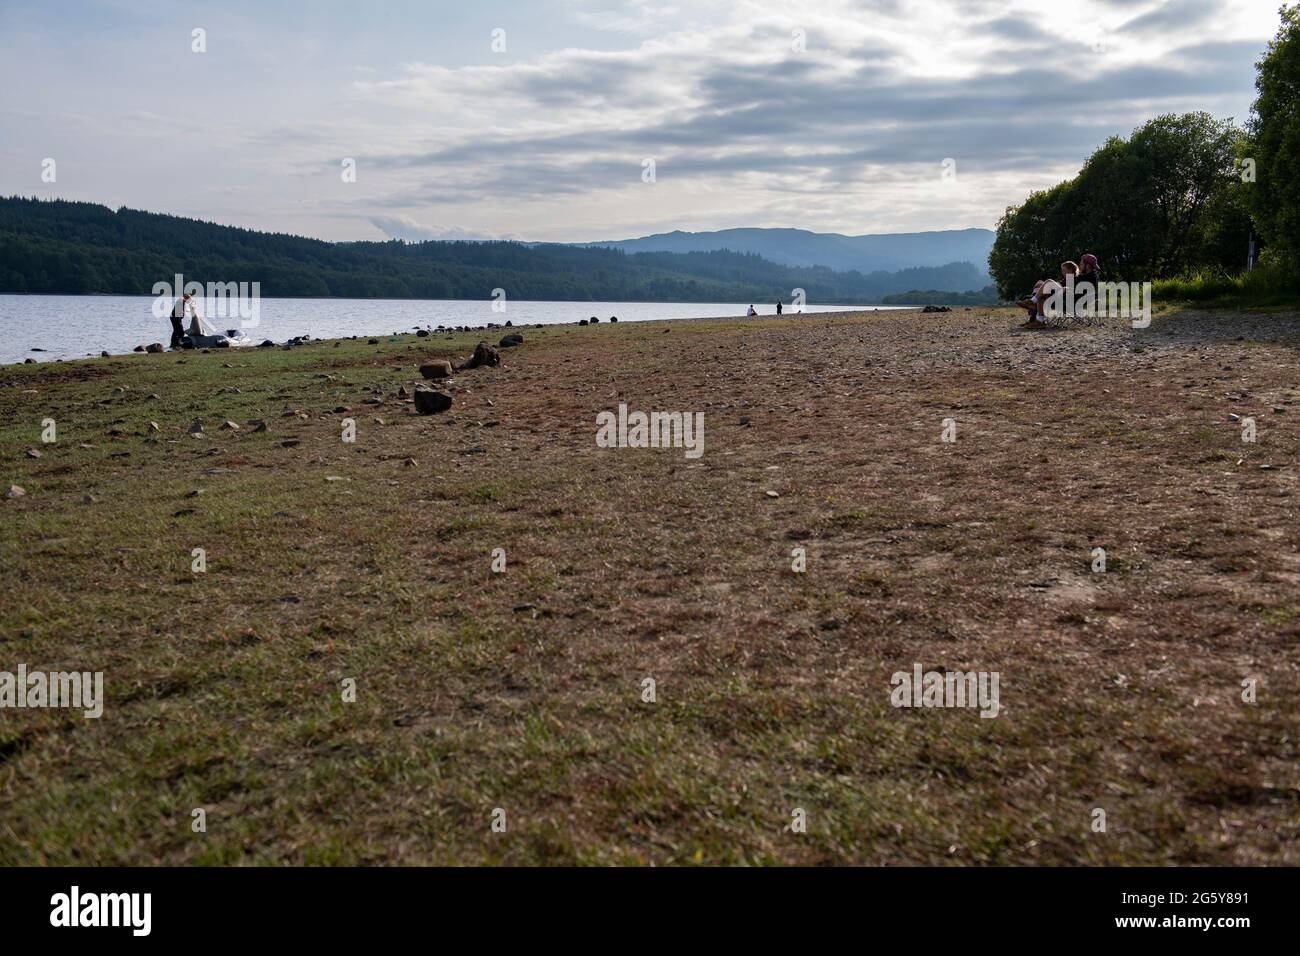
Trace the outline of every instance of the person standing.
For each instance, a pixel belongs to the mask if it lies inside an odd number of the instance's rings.
[[[779,300],[776,304],[775,312],[776,310],[776,315],[780,316],[782,313],[782,304]]]
[[[170,348],[174,350],[180,348],[185,334],[183,326],[183,322],[187,312],[192,316],[195,314],[195,307],[190,293],[185,293],[182,298],[176,300],[171,313],[172,334],[170,344]]]

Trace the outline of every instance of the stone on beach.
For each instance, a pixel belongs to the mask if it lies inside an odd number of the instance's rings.
[[[451,394],[419,385],[414,392],[414,403],[419,414],[425,415],[433,414],[448,410],[452,405],[453,401]]]
[[[472,369],[484,365],[496,367],[500,364],[500,357],[499,352],[484,341],[480,341],[469,359],[460,366],[460,370]]]
[[[421,365],[419,370],[422,377],[428,379],[439,379],[451,377],[453,370],[450,361],[444,359],[428,360]]]
[[[522,334],[518,333],[511,333],[502,337],[499,343],[499,348],[504,348],[511,347],[523,344],[524,338]]]
[[[13,499],[27,495],[26,494],[25,489],[15,484],[11,484],[4,494],[4,499]]]

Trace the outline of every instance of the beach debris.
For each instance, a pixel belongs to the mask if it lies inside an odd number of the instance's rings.
[[[454,373],[450,361],[443,359],[435,359],[423,363],[419,369],[421,376],[426,379],[440,379],[449,377]],[[398,395],[405,397],[405,390],[400,390]]]
[[[460,366],[461,370],[471,369],[485,365],[496,367],[500,364],[500,355],[496,349],[488,345],[486,341],[480,341],[476,346],[474,351],[470,358]]]
[[[452,396],[445,392],[420,386],[415,389],[414,396],[415,409],[422,415],[427,415],[445,411],[451,407],[453,402]]]
[[[4,498],[10,500],[25,496],[26,494],[25,489],[15,484],[11,484],[4,493]]]

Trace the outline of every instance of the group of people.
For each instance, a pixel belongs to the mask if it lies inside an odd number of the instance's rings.
[[[747,317],[754,317],[759,315],[752,303],[748,308]],[[782,303],[778,301],[775,306],[775,314],[779,316],[782,314]]]
[[[1028,320],[1019,326],[1023,329],[1043,329],[1049,327],[1045,319],[1049,317],[1047,309],[1049,302],[1064,303],[1065,314],[1073,315],[1075,302],[1079,298],[1078,290],[1085,287],[1091,287],[1090,302],[1096,302],[1097,286],[1100,276],[1099,260],[1096,255],[1089,253],[1083,255],[1078,263],[1071,260],[1061,264],[1062,280],[1040,279],[1035,283],[1032,295],[1016,303],[1030,314]]]

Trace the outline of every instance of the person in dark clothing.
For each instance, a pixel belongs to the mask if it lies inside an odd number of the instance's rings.
[[[183,321],[187,311],[193,311],[193,307],[190,294],[186,293],[181,299],[177,299],[171,312],[172,334],[169,347],[174,350],[180,348],[185,334],[183,326]]]
[[[776,313],[779,317],[782,313],[782,304],[778,301],[776,304]]]

